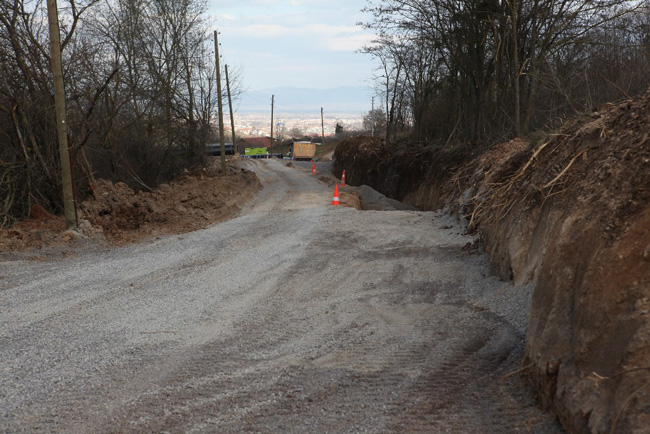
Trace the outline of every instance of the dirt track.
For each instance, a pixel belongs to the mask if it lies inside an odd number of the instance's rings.
[[[519,369],[531,287],[514,287],[491,276],[485,257],[462,250],[471,239],[448,217],[417,211],[380,212],[330,206],[332,189],[301,168],[287,168],[280,160],[242,162],[257,173],[265,188],[238,218],[199,231],[51,262],[7,261],[0,263],[0,423],[1,431],[130,432],[560,432],[552,416],[536,408],[531,392],[516,375],[504,376]]]

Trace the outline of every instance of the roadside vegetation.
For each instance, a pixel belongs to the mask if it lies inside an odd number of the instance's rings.
[[[648,87],[650,60],[650,15],[647,1],[607,0],[461,0],[369,0],[365,9],[367,20],[359,24],[376,32],[376,40],[361,50],[378,61],[376,80],[378,95],[376,106],[364,119],[364,129],[392,144],[399,143],[481,149],[515,137],[539,137],[575,115],[588,113],[604,104],[636,95]],[[170,0],[65,0],[59,2],[70,145],[77,200],[93,193],[94,178],[105,178],[147,192],[186,169],[205,163],[204,144],[215,141],[216,76],[212,36],[208,30],[205,0],[174,1]],[[58,214],[62,207],[47,29],[45,1],[11,0],[0,3],[0,133],[3,145],[0,151],[0,224],[9,225],[26,217],[34,203]],[[231,91],[236,99],[241,90],[241,72],[230,68]]]
[[[485,0],[441,1],[417,0],[369,0],[365,10],[370,18],[361,24],[379,36],[362,50],[377,59],[376,85],[379,97],[374,111],[366,116],[366,123],[390,144],[408,132],[411,142],[443,146],[458,142],[474,146],[487,145],[555,128],[577,114],[590,113],[600,105],[638,95],[650,85],[647,72],[650,68],[650,15],[647,1],[607,0],[511,0],[499,1]]]
[[[177,1],[173,0],[67,0],[58,2],[60,21],[71,160],[73,164],[77,199],[81,200],[94,191],[94,177],[123,182],[134,188],[147,191],[172,178],[183,170],[205,163],[205,144],[215,140],[213,120],[217,98],[213,41],[206,18],[206,2],[202,0]],[[0,138],[0,224],[6,225],[25,218],[35,203],[56,214],[62,210],[59,162],[50,64],[46,1],[11,0],[0,2]],[[241,91],[239,71],[230,68],[231,91],[236,96]]]

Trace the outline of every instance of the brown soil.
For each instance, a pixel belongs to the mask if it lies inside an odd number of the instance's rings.
[[[351,184],[367,184],[387,195],[426,209],[439,208],[446,204],[468,218],[471,230],[479,230],[497,273],[504,278],[513,278],[517,283],[536,282],[529,324],[524,371],[536,387],[542,404],[553,408],[568,432],[647,432],[650,421],[650,180],[650,96],[649,91],[637,100],[612,105],[586,119],[577,119],[537,147],[520,140],[501,144],[461,166],[451,151],[416,148],[412,150],[388,149],[375,140],[359,138],[345,143],[336,152],[336,170],[345,168]]]
[[[585,121],[577,121],[535,149],[530,158],[518,158],[522,163],[514,174],[497,180],[481,194],[473,214],[489,248],[493,262],[504,276],[510,274],[518,281],[535,280],[537,284],[531,311],[525,362],[530,368],[529,377],[538,389],[542,402],[554,409],[568,432],[641,432],[650,426],[650,416],[647,411],[650,400],[650,324],[647,307],[650,296],[650,184],[650,151],[647,140],[650,129],[650,93],[637,101],[621,103]]]
[[[29,218],[8,228],[0,228],[0,252],[20,251],[72,245],[88,241],[119,245],[168,234],[188,232],[202,228],[236,215],[244,204],[262,187],[254,173],[229,165],[226,176],[221,176],[219,168],[214,166],[197,170],[193,173],[187,172],[172,182],[150,192],[144,191],[135,192],[124,183],[113,183],[106,180],[97,180],[96,199],[88,199],[78,206],[79,232],[67,231],[63,218],[52,215],[39,205],[33,205]]]

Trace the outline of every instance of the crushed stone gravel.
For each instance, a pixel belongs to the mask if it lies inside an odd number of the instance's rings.
[[[414,211],[367,211],[331,206],[331,188],[303,169],[271,160],[240,163],[256,172],[265,187],[237,218],[191,233],[156,238],[138,244],[45,261],[8,260],[0,263],[0,430],[4,432],[42,431],[63,432],[516,432],[561,433],[553,416],[537,408],[531,389],[513,372],[520,368],[530,288],[517,287],[494,277],[484,255],[465,252],[463,246],[472,241],[457,220],[445,214]]]

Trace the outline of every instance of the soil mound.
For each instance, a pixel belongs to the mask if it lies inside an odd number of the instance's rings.
[[[64,220],[49,213],[38,204],[33,207],[29,219],[0,230],[0,252],[18,251],[39,248],[65,246],[81,239],[88,239],[118,245],[163,235],[193,231],[232,217],[238,213],[243,205],[261,189],[261,184],[255,174],[229,165],[228,172],[224,177],[215,167],[198,169],[193,173],[187,172],[169,184],[164,184],[154,190],[136,192],[125,184],[120,182],[114,184],[107,180],[98,180],[94,199],[85,200],[78,206],[79,232],[66,231]]]
[[[38,204],[32,206],[28,219],[17,223],[7,228],[0,228],[0,252],[38,248],[44,245],[59,245],[70,241],[73,237],[66,233],[66,224],[63,218],[54,216]]]

